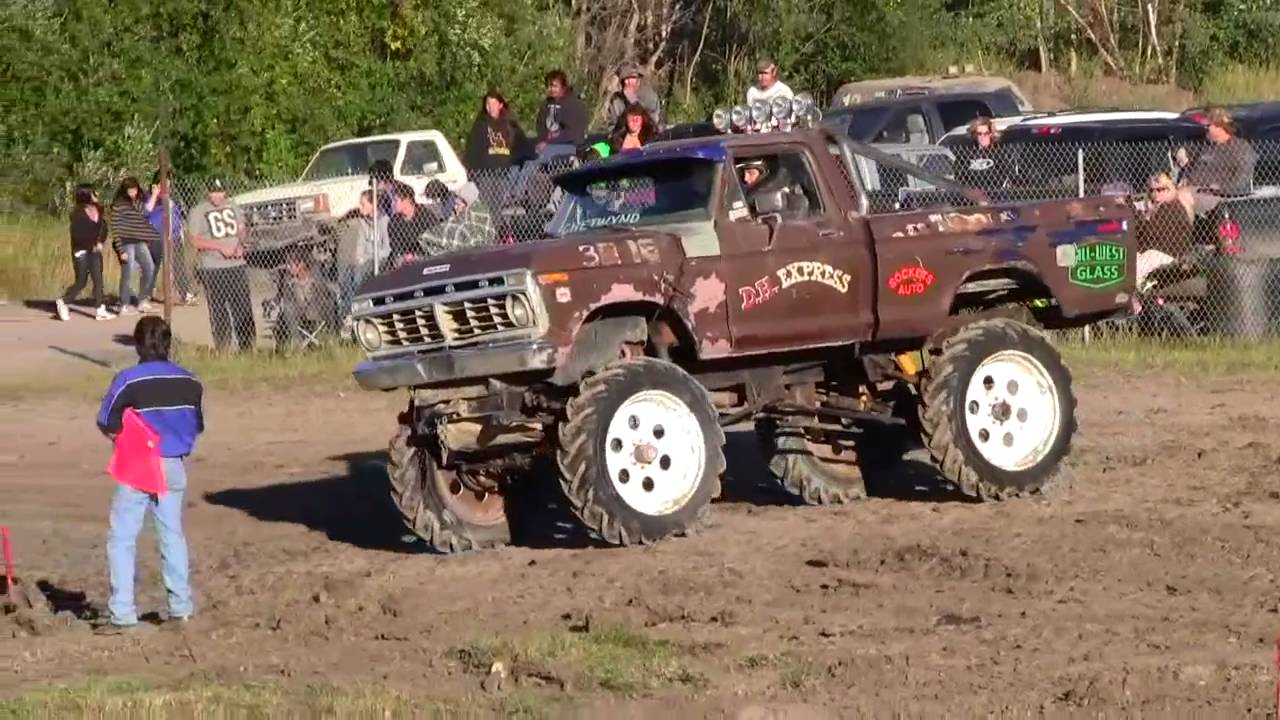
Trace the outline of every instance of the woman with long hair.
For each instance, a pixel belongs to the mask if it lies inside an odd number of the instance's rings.
[[[149,247],[158,238],[158,234],[147,218],[144,193],[136,178],[127,177],[120,185],[112,204],[110,223],[111,232],[114,237],[113,247],[121,261],[121,273],[119,299],[119,315],[129,315],[153,310],[149,300],[154,289],[155,267]],[[135,266],[141,273],[137,295],[131,295],[131,288]]]
[[[613,152],[617,153],[640,148],[649,143],[656,132],[656,127],[652,119],[644,107],[636,103],[629,104],[620,117],[610,136],[610,145]]]
[[[102,253],[108,234],[106,218],[94,188],[88,184],[81,184],[76,189],[69,224],[72,260],[74,271],[74,281],[56,301],[57,316],[64,322],[70,319],[68,304],[76,300],[88,281],[92,279],[95,307],[95,319],[106,320],[116,317],[105,306]]]
[[[492,89],[485,94],[469,135],[465,151],[466,163],[470,179],[476,183],[488,205],[496,207],[511,175],[511,168],[520,163],[527,143],[526,136],[510,109],[506,100],[498,91]]]

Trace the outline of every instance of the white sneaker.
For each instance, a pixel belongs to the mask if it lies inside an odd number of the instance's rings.
[[[95,315],[95,319],[100,320],[109,320],[114,319],[116,315],[107,310],[106,306],[102,305],[97,308]]]
[[[66,303],[63,299],[60,298],[55,301],[57,315],[60,320],[65,322],[69,320],[70,318],[68,307]]]
[[[121,308],[118,314],[121,316],[129,316],[138,314],[138,310],[133,307],[134,306],[125,305],[121,307]]]
[[[143,301],[137,306],[137,310],[142,313],[148,313],[153,312],[153,308],[152,304],[148,301]]]

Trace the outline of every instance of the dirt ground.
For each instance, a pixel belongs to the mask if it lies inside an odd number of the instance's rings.
[[[479,695],[491,660],[504,659],[512,673],[498,695],[514,687],[574,714],[681,717],[1009,716],[1075,714],[1268,716],[1273,703],[1280,561],[1280,448],[1274,443],[1280,378],[1191,380],[1170,374],[1135,376],[1092,372],[1078,377],[1081,423],[1070,481],[1046,498],[977,505],[959,502],[910,463],[874,477],[877,498],[844,507],[793,508],[773,491],[747,431],[732,432],[727,491],[704,532],[643,549],[592,548],[553,506],[531,516],[515,548],[451,557],[435,556],[405,543],[383,493],[382,451],[401,397],[319,389],[276,395],[212,395],[208,400],[208,432],[191,464],[188,520],[199,620],[185,635],[152,630],[126,639],[94,637],[84,621],[105,603],[104,527],[111,486],[103,471],[109,448],[91,428],[92,408],[70,400],[0,401],[0,522],[12,526],[22,578],[42,585],[66,614],[53,620],[0,616],[0,697],[14,697],[39,686],[114,675],[173,681],[316,683],[423,690],[442,697]],[[139,584],[141,610],[164,609],[151,531],[142,542]]]

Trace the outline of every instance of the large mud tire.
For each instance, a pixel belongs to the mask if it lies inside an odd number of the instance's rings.
[[[852,447],[844,448],[844,452],[837,452],[835,448],[819,448],[807,440],[801,428],[778,423],[770,418],[756,422],[756,434],[769,468],[784,490],[808,505],[843,504],[866,497],[866,487],[856,453]]]
[[[1040,491],[1058,476],[1077,427],[1076,404],[1069,370],[1045,333],[1008,318],[976,321],[947,338],[940,347],[933,349],[921,392],[920,417],[924,442],[940,472],[966,495],[979,500],[1000,500]]]
[[[403,417],[402,423],[390,442],[387,470],[392,498],[408,528],[434,550],[441,553],[455,553],[503,546],[510,543],[510,532],[502,496],[489,496],[477,503],[473,494],[468,505],[460,505],[459,498],[470,491],[460,487],[446,470],[441,469],[427,450],[414,445],[415,437]]]
[[[615,545],[648,544],[670,535],[684,535],[706,519],[712,499],[720,494],[720,478],[725,469],[724,447],[725,437],[708,394],[698,382],[674,364],[653,358],[640,358],[616,362],[581,382],[579,394],[567,404],[565,422],[560,426],[558,457],[562,486],[572,511],[594,535]]]

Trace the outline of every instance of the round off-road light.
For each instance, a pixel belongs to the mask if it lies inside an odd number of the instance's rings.
[[[525,328],[532,325],[533,315],[532,310],[527,299],[523,295],[517,294],[507,295],[506,304],[507,315],[518,328]]]
[[[757,124],[762,124],[769,120],[771,116],[771,111],[769,103],[763,100],[758,100],[752,104],[750,110],[752,121]]]
[[[792,101],[792,109],[796,116],[806,116],[809,110],[814,107],[814,101],[812,95],[803,92],[796,95]]]
[[[731,111],[731,120],[733,126],[740,129],[745,128],[749,120],[749,111],[743,106],[734,106]]]
[[[712,124],[718,131],[727,132],[730,130],[732,123],[731,111],[726,108],[717,108],[712,115]]]
[[[358,321],[356,325],[356,333],[357,339],[361,346],[367,351],[372,352],[376,351],[382,347],[383,341],[382,332],[375,322],[371,319],[366,318]]]
[[[785,119],[789,119],[792,113],[792,103],[788,98],[782,97],[778,97],[773,100],[771,104],[771,109],[773,118],[780,121]]]

